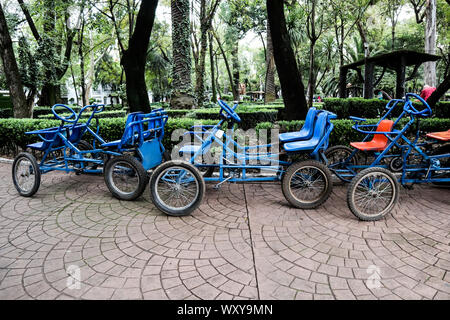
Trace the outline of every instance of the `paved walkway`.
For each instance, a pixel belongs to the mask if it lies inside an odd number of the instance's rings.
[[[218,192],[208,186],[205,201],[192,216],[180,218],[167,217],[154,208],[146,193],[143,199],[132,202],[123,202],[113,199],[107,190],[102,177],[49,174],[43,176],[41,188],[32,199],[18,196],[12,184],[9,164],[0,164],[0,299],[281,299],[450,299],[450,190],[417,186],[413,191],[402,190],[400,204],[392,215],[379,222],[361,222],[352,216],[345,204],[345,187],[335,187],[332,196],[320,209],[307,211],[290,208],[282,195],[279,185],[226,185]],[[81,283],[70,282],[67,271],[80,276]]]

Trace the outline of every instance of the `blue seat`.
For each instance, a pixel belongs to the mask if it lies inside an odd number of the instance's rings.
[[[281,143],[297,141],[310,139],[313,135],[315,118],[320,111],[313,107],[311,107],[308,112],[303,126],[300,131],[283,133],[279,134],[279,139]]]
[[[324,135],[327,124],[328,116],[328,112],[322,112],[318,114],[317,119],[314,125],[314,130],[313,135],[310,139],[301,141],[289,142],[283,145],[284,149],[288,152],[294,152],[314,150],[317,146]]]
[[[130,113],[127,117],[127,119],[125,125],[125,130],[123,135],[121,139],[105,143],[100,146],[101,148],[105,148],[118,147],[121,143],[124,147],[124,145],[133,145],[136,140],[138,137],[140,130],[142,133],[142,124],[139,124],[128,127],[129,124],[138,120],[139,120],[139,115],[144,114],[141,112],[133,112],[135,113]]]
[[[58,132],[60,130],[59,126],[54,128],[45,129],[48,131],[44,133],[43,133],[42,137],[48,141],[42,141],[27,145],[27,147],[33,149],[33,150],[44,151],[48,149],[51,143],[53,148],[54,147],[58,147],[63,145],[62,139],[59,136],[55,137],[55,136]]]

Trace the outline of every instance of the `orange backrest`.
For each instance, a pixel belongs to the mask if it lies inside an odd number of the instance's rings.
[[[377,128],[376,132],[391,132],[394,124],[395,123],[391,120],[382,120],[379,124]],[[372,141],[378,145],[383,145],[383,146],[387,145],[388,141],[388,137],[384,134],[374,134]]]

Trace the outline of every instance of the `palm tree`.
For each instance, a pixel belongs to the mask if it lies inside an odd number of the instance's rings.
[[[192,108],[195,103],[195,100],[192,94],[191,71],[190,35],[190,18],[189,14],[190,0],[171,0],[172,35],[173,56],[172,83],[173,92],[171,99],[171,106],[174,108]]]

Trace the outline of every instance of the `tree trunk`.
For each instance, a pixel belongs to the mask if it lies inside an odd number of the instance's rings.
[[[273,46],[271,37],[270,26],[267,21],[267,34],[266,65],[265,89],[264,102],[266,104],[275,101],[276,97],[275,80],[275,64],[273,52]]]
[[[208,27],[203,21],[200,28],[201,32],[200,39],[200,50],[199,55],[198,68],[196,71],[196,95],[199,107],[203,105],[205,98],[204,76],[205,72],[205,61],[207,49],[207,37]],[[204,17],[201,21],[207,18]]]
[[[427,102],[432,108],[439,100],[450,88],[450,74],[448,74],[444,79],[443,81],[436,89],[427,100]]]
[[[229,64],[227,57],[222,45],[219,40],[216,34],[214,34],[214,36],[221,52],[222,56],[223,57],[227,72],[231,88],[234,93],[233,77]],[[226,92],[225,81],[224,84],[224,90],[222,91]]]
[[[282,115],[283,119],[287,120],[304,119],[308,110],[301,75],[298,69],[293,49],[292,50],[289,34],[286,26],[286,22],[284,12],[284,1],[278,1],[266,0],[268,18],[274,50],[274,57],[281,86],[283,98],[285,105]]]
[[[232,53],[232,58],[233,80],[233,100],[235,101],[239,101],[240,99],[240,78],[239,51],[239,46],[237,38],[234,42],[233,40],[231,55]]]
[[[28,107],[27,101],[24,92],[19,70],[17,64],[13,49],[11,38],[8,29],[6,19],[0,2],[0,53],[7,83],[8,85],[13,107],[14,118],[28,118],[32,116],[31,108]]]
[[[209,54],[210,58],[211,78],[211,85],[212,93],[211,100],[212,102],[216,102],[217,100],[217,96],[215,80],[215,66],[213,50],[213,36],[211,32],[209,34]]]
[[[192,91],[191,76],[191,65],[190,42],[189,32],[190,28],[190,14],[189,10],[190,4],[189,0],[171,0],[171,7],[172,31],[173,62],[172,75],[173,80],[172,83],[173,90],[171,98],[171,107],[180,109],[191,108],[195,105],[195,99],[191,92]]]
[[[147,112],[151,111],[145,79],[145,69],[148,47],[153,26],[155,17],[155,11],[159,0],[147,0],[142,2],[136,20],[135,29],[129,43],[128,49],[124,50],[121,61],[126,77],[126,89],[128,104],[130,112],[135,112],[140,111]]]
[[[429,0],[428,5],[426,9],[426,15],[425,38],[425,53],[432,54],[436,54],[436,0]],[[436,86],[436,61],[429,61],[424,63],[424,80],[425,84],[434,87]]]

